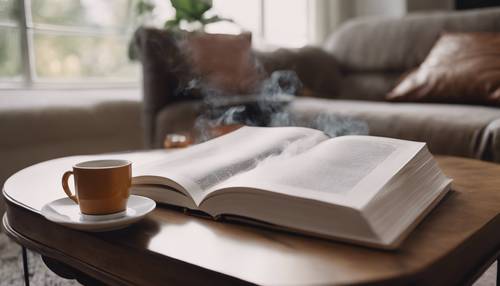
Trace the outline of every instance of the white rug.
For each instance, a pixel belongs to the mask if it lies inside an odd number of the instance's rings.
[[[0,286],[24,286],[21,248],[9,239],[5,234],[0,231]],[[39,255],[28,250],[30,282],[32,286],[76,286],[81,284],[73,280],[67,280],[59,277],[46,267]],[[496,286],[496,262],[483,274],[479,280],[474,283],[474,286]]]
[[[24,285],[24,276],[22,260],[21,247],[16,244],[0,231],[0,286],[20,286]],[[46,267],[39,254],[37,254],[28,250],[30,285],[37,286],[73,286],[80,285],[79,283],[73,280],[64,279],[59,277]]]

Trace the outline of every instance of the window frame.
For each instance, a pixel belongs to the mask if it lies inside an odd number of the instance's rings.
[[[5,79],[0,79],[0,88],[18,88],[23,86],[25,81],[24,74],[24,55],[23,48],[21,42],[21,62],[20,64],[21,68],[21,72],[18,77],[9,78]],[[12,29],[19,31],[19,39],[22,43],[24,37],[23,37],[20,24],[21,24],[20,17],[16,19],[9,20],[3,21],[5,20],[0,20],[0,28],[5,30]],[[14,5],[21,3],[23,1],[14,1]],[[20,7],[16,7],[21,15]]]
[[[38,78],[36,72],[35,46],[34,39],[35,33],[39,32],[45,34],[49,33],[59,35],[64,35],[75,36],[82,35],[100,37],[107,35],[111,35],[122,38],[132,36],[135,25],[129,25],[118,27],[107,27],[103,28],[65,25],[58,25],[42,23],[35,23],[32,18],[31,0],[14,0],[18,13],[17,19],[10,21],[0,21],[0,28],[7,28],[19,30],[20,45],[21,49],[21,71],[20,75],[13,78],[0,78],[0,89],[21,89],[25,88],[56,89],[66,89],[73,88],[77,89],[108,88],[136,88],[140,87],[141,81],[141,75],[139,72],[136,79],[126,79],[112,78],[103,80],[99,80],[95,78],[69,79],[54,80]],[[259,4],[259,22],[258,29],[253,37],[258,41],[257,48],[264,50],[272,50],[279,47],[272,44],[267,43],[266,20],[265,2],[271,0],[256,0]],[[307,25],[307,41],[309,44],[318,42],[317,36],[312,32],[316,28],[314,21],[317,16],[318,10],[318,5],[324,8],[323,0],[305,0],[307,3],[306,19]],[[127,9],[128,19],[132,19],[135,1],[129,0]]]
[[[82,35],[100,37],[107,35],[112,35],[121,38],[131,36],[133,32],[132,25],[120,27],[99,28],[89,27],[56,25],[39,23],[35,23],[32,18],[31,5],[31,0],[18,0],[14,2],[17,4],[18,16],[16,20],[12,21],[0,21],[0,28],[9,28],[19,30],[21,53],[21,72],[18,80],[9,78],[0,79],[0,89],[64,89],[73,88],[77,89],[108,88],[138,88],[140,85],[140,74],[136,80],[125,79],[121,80],[115,78],[106,80],[87,79],[77,80],[70,79],[66,80],[46,80],[38,78],[36,74],[34,48],[34,34],[37,32],[49,34],[75,36]],[[133,7],[134,1],[129,1],[127,14],[130,19],[133,12]]]

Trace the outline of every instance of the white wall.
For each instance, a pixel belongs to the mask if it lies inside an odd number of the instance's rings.
[[[355,15],[355,5],[356,0],[309,0],[309,27],[310,43],[316,44],[320,44],[327,38],[329,34],[341,25],[345,21],[351,18]]]
[[[397,17],[405,15],[407,10],[406,7],[406,0],[354,0],[354,8],[355,16],[359,17],[370,16],[380,16]]]

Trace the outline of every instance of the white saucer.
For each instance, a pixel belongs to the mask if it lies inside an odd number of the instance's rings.
[[[154,209],[157,204],[152,200],[145,197],[134,195],[130,195],[127,205],[126,211],[115,214],[98,216],[81,214],[78,205],[68,198],[64,198],[53,201],[43,206],[41,210],[42,215],[49,220],[74,229],[95,232],[100,232],[120,229],[138,221]]]

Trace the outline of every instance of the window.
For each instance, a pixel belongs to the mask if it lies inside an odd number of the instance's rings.
[[[220,15],[232,19],[244,29],[252,32],[254,41],[259,45],[266,46],[293,47],[300,47],[309,43],[311,38],[308,32],[309,18],[308,20],[310,0],[248,0],[244,1],[224,0],[213,0],[214,10]],[[207,30],[210,32],[231,32],[230,24],[225,23],[215,24]]]
[[[213,13],[225,18],[234,20],[235,24],[227,22],[220,22],[212,24],[206,26],[206,31],[210,33],[238,33],[244,30],[252,32],[253,42],[262,47],[276,46],[283,47],[300,47],[311,42],[311,35],[308,34],[310,22],[308,18],[311,7],[311,2],[317,0],[213,0]],[[173,16],[174,12],[168,0],[153,0],[156,7],[153,12],[154,19],[151,23],[160,25],[167,19]]]
[[[82,83],[86,85],[90,83],[138,83],[139,71],[137,64],[129,61],[127,50],[132,31],[131,18],[133,9],[131,0],[22,0],[0,0],[0,77],[3,83],[21,82],[30,85],[34,85],[70,83]]]
[[[0,0],[0,86],[62,86],[66,84],[86,86],[108,84],[129,84],[136,85],[140,79],[138,63],[128,60],[128,45],[135,26],[135,6],[138,0]],[[252,32],[254,42],[259,46],[275,46],[298,47],[309,43],[308,26],[308,5],[310,0],[213,0],[213,13],[232,19],[238,24],[223,22],[212,24],[207,27],[207,32],[232,33],[247,30]],[[152,14],[153,18],[148,23],[160,26],[175,13],[168,0],[153,0],[155,7]]]
[[[16,0],[0,0],[0,78],[3,78],[13,82],[21,82],[22,67],[21,42],[20,30],[17,19],[17,14],[19,13],[16,6]]]

